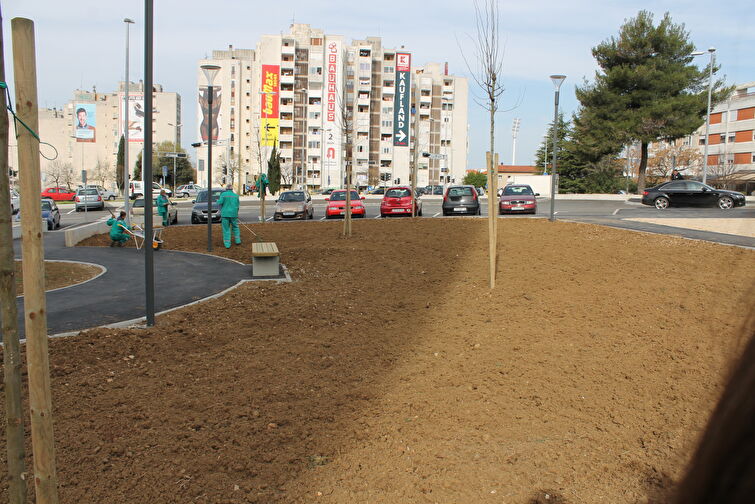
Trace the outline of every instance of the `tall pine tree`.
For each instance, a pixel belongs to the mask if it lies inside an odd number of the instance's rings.
[[[118,149],[116,163],[116,184],[120,192],[124,192],[124,159],[125,141],[124,136],[121,136]]]
[[[671,140],[690,134],[703,123],[707,104],[708,69],[701,70],[692,63],[694,47],[683,25],[674,24],[667,12],[657,26],[653,24],[653,14],[641,10],[636,17],[628,20],[620,29],[618,37],[612,37],[593,48],[592,52],[599,66],[594,83],[577,88],[576,94],[581,104],[573,132],[582,153],[597,164],[606,154],[617,154],[623,145],[638,141],[642,147],[638,183],[640,191],[644,189],[649,143],[658,140]],[[723,89],[723,81],[716,81],[714,103],[722,98],[728,91]]]
[[[280,153],[275,146],[274,146],[268,161],[268,168],[269,190],[272,195],[276,194],[280,188],[281,182]]]

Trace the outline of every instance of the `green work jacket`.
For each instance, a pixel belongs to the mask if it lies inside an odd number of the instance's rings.
[[[239,196],[231,190],[227,190],[222,192],[217,202],[220,209],[221,217],[230,218],[237,218],[239,209]]]

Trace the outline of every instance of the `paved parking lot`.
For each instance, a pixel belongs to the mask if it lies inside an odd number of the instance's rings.
[[[755,205],[724,211],[717,208],[672,208],[662,211],[632,201],[620,200],[566,199],[556,199],[556,215],[558,219],[593,223],[646,231],[664,232],[662,221],[668,220],[669,232],[683,228],[680,223],[687,219],[742,219],[742,224],[733,228],[738,229],[752,227],[755,231]],[[62,230],[67,227],[108,217],[109,213],[105,211],[76,212],[65,205],[60,205]],[[261,214],[260,202],[256,198],[242,197],[239,218],[245,222],[258,222]],[[441,210],[442,200],[438,197],[423,197],[423,218],[481,218],[473,216],[461,216],[443,217]],[[177,199],[179,224],[188,224],[190,220],[192,201]],[[538,202],[538,210],[535,215],[521,216],[501,216],[502,219],[521,217],[534,218],[548,218],[550,209],[550,200],[540,198]],[[369,197],[364,200],[368,219],[380,218],[379,210],[380,198]],[[739,240],[726,240],[726,234],[713,232],[712,235],[722,234],[724,236],[710,236],[711,240],[746,246],[755,246],[754,240],[746,235]],[[321,199],[314,199],[315,221],[325,220],[324,213],[327,202]],[[275,200],[267,200],[266,205],[266,220],[272,221],[272,213]],[[482,199],[482,213],[484,218],[487,212],[487,199]],[[122,206],[121,201],[107,203],[114,210]],[[653,219],[654,223],[636,221],[632,219]],[[695,238],[701,238],[704,231],[699,231]]]

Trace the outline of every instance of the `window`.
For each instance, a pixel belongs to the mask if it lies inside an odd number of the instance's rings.
[[[385,66],[383,70],[385,74],[386,73],[394,73],[394,71],[395,71],[393,66]]]
[[[706,141],[705,142],[705,138],[701,137],[699,140],[699,145],[705,145]]]
[[[382,109],[382,113],[387,114],[392,114],[393,112],[393,107],[383,107]]]
[[[392,127],[393,125],[393,121],[391,120],[384,120],[381,122],[381,126],[384,127]]]
[[[390,147],[384,147],[382,150],[383,153],[386,154],[390,154],[391,150]]]
[[[323,44],[323,39],[321,38],[311,38],[310,41],[310,45],[315,46],[322,46]]]
[[[370,55],[370,50],[368,49],[360,49],[359,52],[359,56],[362,57],[369,57]]]
[[[367,71],[371,70],[371,66],[370,63],[360,63],[359,67],[360,71]]]
[[[308,144],[308,148],[311,149],[319,149],[321,144],[320,143],[319,141],[309,141]]]

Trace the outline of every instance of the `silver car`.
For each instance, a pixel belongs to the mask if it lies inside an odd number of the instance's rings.
[[[314,210],[311,197],[306,191],[285,191],[280,193],[276,203],[273,216],[274,220],[293,219],[300,219],[302,220],[314,218]]]
[[[104,200],[96,188],[86,188],[84,189],[78,189],[74,198],[76,211],[82,211],[86,209],[94,209],[103,210],[105,207]]]
[[[176,197],[196,197],[199,191],[203,189],[201,186],[194,184],[183,185],[178,187],[175,192]]]

